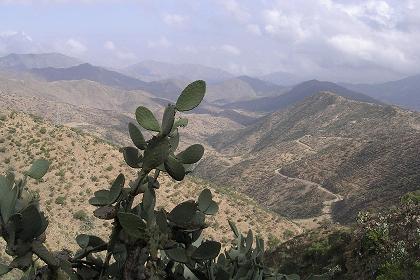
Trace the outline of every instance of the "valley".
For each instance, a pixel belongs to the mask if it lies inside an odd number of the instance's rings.
[[[2,109],[0,113],[0,169],[6,171],[12,171],[22,174],[34,159],[43,158],[50,160],[52,164],[50,171],[42,181],[31,183],[31,190],[39,194],[41,205],[49,219],[50,225],[47,232],[48,240],[47,246],[56,250],[65,248],[73,250],[77,247],[76,243],[67,243],[81,233],[93,233],[106,238],[110,224],[93,217],[92,213],[95,208],[87,203],[95,191],[109,184],[120,171],[130,179],[134,178],[135,172],[124,164],[122,155],[115,146],[109,144],[100,139],[68,127],[54,124],[26,114]],[[193,196],[197,196],[204,187],[211,188],[220,207],[219,216],[210,220],[211,228],[207,231],[210,237],[220,241],[226,245],[231,234],[227,222],[228,218],[236,222],[239,228],[244,231],[253,228],[256,232],[267,240],[283,241],[303,231],[295,224],[258,206],[250,197],[231,190],[220,188],[209,183],[192,177],[179,184],[166,176],[161,182],[161,187],[158,192],[158,201],[168,209]],[[73,225],[70,229],[65,225]]]
[[[351,223],[359,211],[384,207],[389,202],[393,203],[407,192],[413,191],[420,180],[417,174],[419,163],[415,155],[419,153],[420,133],[420,114],[384,104],[374,98],[329,82],[322,82],[314,80],[287,87],[245,76],[237,77],[218,75],[214,70],[203,69],[204,73],[217,77],[208,85],[209,95],[202,107],[186,115],[190,122],[183,147],[198,142],[205,146],[205,157],[196,168],[189,183],[194,185],[212,182],[215,188],[243,195],[253,203],[248,207],[260,207],[267,210],[267,217],[285,217],[294,221],[269,238],[283,237],[285,228],[290,228],[293,234],[316,228],[323,224],[332,222]],[[0,106],[8,110],[24,112],[41,117],[52,126],[61,126],[102,139],[112,145],[122,146],[131,145],[126,131],[128,123],[134,121],[132,113],[138,105],[148,106],[160,118],[163,113],[163,106],[172,100],[175,93],[186,83],[179,80],[161,80],[150,77],[147,82],[139,81],[133,71],[125,71],[129,76],[90,65],[84,64],[67,67],[73,60],[67,58],[62,66],[56,61],[32,62],[33,57],[20,66],[19,62],[11,62],[9,56],[3,65],[14,65],[15,72],[6,71],[0,77]],[[48,67],[32,69],[28,63]],[[230,96],[233,103],[225,101],[223,96]],[[395,169],[395,176],[389,180]],[[404,181],[399,178],[411,178]]]

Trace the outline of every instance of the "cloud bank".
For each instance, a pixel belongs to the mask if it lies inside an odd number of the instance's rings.
[[[64,0],[18,1],[0,1],[0,17],[4,18],[4,30],[0,30],[0,52],[57,50],[91,59],[96,62],[111,63],[103,58],[112,53],[112,65],[135,63],[134,60],[151,59],[173,62],[199,63],[231,70],[238,74],[258,75],[276,71],[284,71],[308,78],[315,78],[339,81],[354,81],[365,82],[387,80],[420,73],[420,49],[418,45],[420,38],[420,0],[302,0],[230,0],[202,1],[182,0],[175,2],[160,0],[112,0],[102,1],[88,0],[68,1]],[[7,15],[14,13],[15,19],[42,11],[43,21],[29,22],[25,25]],[[21,30],[12,35],[10,30]],[[61,23],[55,24],[58,17]],[[44,39],[46,33],[51,35]]]

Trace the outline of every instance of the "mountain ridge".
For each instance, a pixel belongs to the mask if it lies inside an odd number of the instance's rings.
[[[420,152],[420,115],[391,106],[351,100],[332,93],[323,92],[309,97],[285,110],[277,111],[242,129],[229,132],[223,132],[210,137],[209,142],[218,152],[201,163],[197,170],[198,175],[210,180],[229,184],[253,197],[265,206],[284,215],[297,219],[307,219],[322,215],[324,202],[331,199],[329,195],[298,180],[290,179],[274,174],[275,169],[287,177],[305,180],[318,184],[343,198],[332,205],[332,216],[337,221],[350,222],[360,210],[385,207],[386,201],[392,203],[398,200],[400,196],[412,190],[420,181],[420,168],[420,162],[416,157]],[[388,179],[395,169],[396,173],[393,179]],[[382,197],[373,197],[384,191]],[[407,172],[414,175],[407,177]]]
[[[122,72],[140,79],[147,81],[154,81],[166,79],[171,79],[192,80],[203,79],[210,83],[215,82],[219,82],[234,77],[234,75],[224,70],[212,67],[196,64],[180,63],[182,64],[169,63],[152,60],[145,60],[122,69]]]
[[[358,91],[366,94],[372,97],[382,101],[388,103],[419,111],[420,109],[420,74],[415,75],[411,76],[401,79],[377,84],[343,84],[347,87]]]
[[[84,63],[78,59],[58,53],[30,53],[20,54],[12,53],[2,57],[0,57],[0,69],[7,70],[14,70],[18,71],[31,69],[36,68],[43,68],[50,67],[63,68],[75,66]]]
[[[382,103],[369,96],[350,90],[331,82],[314,80],[309,80],[293,87],[290,91],[276,96],[259,98],[254,100],[236,102],[225,105],[225,107],[260,112],[273,112],[285,108],[303,100],[305,98],[323,91],[329,91],[348,98],[361,101],[373,103]]]

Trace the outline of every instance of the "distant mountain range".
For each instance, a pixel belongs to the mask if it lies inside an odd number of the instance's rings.
[[[372,97],[387,103],[399,105],[411,109],[416,110],[420,110],[420,74],[405,78],[400,80],[377,84],[342,84],[346,87],[353,90],[364,93]]]
[[[321,91],[330,91],[351,99],[368,102],[395,104],[409,109],[420,110],[420,75],[410,77],[396,81],[378,84],[339,84],[314,80],[298,83],[302,79],[289,73],[279,72],[268,74],[258,78],[247,76],[240,76],[236,77],[225,71],[215,68],[193,64],[173,64],[154,61],[145,61],[117,71],[85,63],[75,58],[58,53],[46,53],[44,54],[10,54],[0,58],[0,71],[7,72],[28,72],[37,77],[50,81],[79,80],[89,80],[120,89],[129,90],[142,90],[152,93],[157,97],[173,101],[179,91],[192,80],[203,79],[207,81],[208,86],[206,100],[230,110],[243,110],[260,113],[272,112],[285,108]]]
[[[226,80],[222,82],[213,84],[209,84],[206,95],[206,100],[220,104],[225,104],[229,103],[233,101],[239,101],[248,100],[252,101],[259,97],[274,96],[278,95],[284,92],[286,88],[282,86],[255,78],[248,76],[241,76]]]
[[[225,105],[225,107],[233,109],[239,109],[257,112],[272,112],[283,109],[319,92],[326,91],[333,92],[339,95],[350,99],[367,102],[376,103],[380,103],[380,102],[371,97],[364,94],[353,91],[346,88],[330,82],[311,80],[299,84],[295,86],[289,91],[283,94],[278,94],[277,96],[267,97],[251,100],[241,101],[235,102]]]
[[[169,79],[176,79],[189,81],[198,80],[205,80],[210,83],[223,81],[234,77],[234,75],[223,70],[211,67],[195,64],[175,64],[148,60],[130,66],[121,70],[124,73],[145,81],[155,81]]]
[[[180,90],[180,85],[169,80],[154,82],[145,82],[138,79],[127,76],[118,72],[109,70],[102,67],[94,66],[87,63],[67,68],[54,68],[50,67],[46,68],[33,69],[29,71],[37,77],[50,81],[88,80],[97,82],[104,85],[126,90],[141,90],[149,92],[160,98],[166,98],[170,100],[173,100]]]
[[[27,58],[23,64],[20,57],[11,56],[4,60],[4,66],[8,60],[7,65],[15,65],[15,69],[23,70],[32,74],[37,77],[50,82],[57,81],[68,81],[85,80],[94,81],[104,85],[126,90],[141,90],[149,92],[160,98],[164,98],[170,100],[174,100],[178,93],[188,82],[182,80],[170,79],[148,82],[111,70],[101,67],[92,65],[88,63],[84,63],[69,67],[63,67],[68,63],[72,63],[71,59],[65,56],[46,55],[44,56],[34,55],[36,56],[29,55],[24,58],[34,57],[30,64]],[[267,96],[278,95],[284,91],[284,87],[254,78],[246,76],[241,76],[236,78],[230,78],[224,81],[216,83],[208,83],[208,93],[205,100],[212,101],[218,101],[226,103],[235,100],[247,100],[263,96]],[[57,65],[61,67],[50,67],[40,68],[44,65]]]
[[[298,76],[287,72],[279,71],[278,72],[274,72],[258,77],[262,80],[271,82],[279,85],[288,86],[292,86],[304,81],[304,78]]]
[[[272,113],[243,129],[220,133],[210,137],[209,142],[219,153],[208,157],[200,163],[196,171],[202,177],[224,185],[229,185],[254,197],[257,201],[282,215],[300,219],[317,216],[324,217],[333,209],[333,215],[336,220],[345,222],[352,221],[359,211],[372,208],[377,209],[388,206],[399,201],[399,197],[409,191],[416,190],[420,182],[420,114],[406,111],[390,106],[351,100],[331,93],[319,93],[309,97],[286,109]]]
[[[55,68],[53,67],[32,69],[31,72],[36,76],[44,79],[48,81],[77,80],[86,80],[95,81],[105,85],[116,87],[128,90],[132,90],[139,89],[143,87],[146,87],[147,83],[137,79],[123,75],[123,74],[100,67],[92,65],[88,63],[84,63],[79,65],[67,68]]]
[[[58,53],[46,53],[44,54],[10,54],[6,56],[0,58],[0,70],[24,70],[36,68],[45,68],[49,67],[62,68],[70,67],[78,65],[82,63],[81,61],[75,58],[71,57]]]

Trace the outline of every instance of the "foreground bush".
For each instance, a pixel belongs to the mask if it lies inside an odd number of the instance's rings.
[[[21,179],[10,173],[0,177],[0,233],[7,244],[5,252],[14,258],[8,265],[0,263],[0,275],[7,274],[11,269],[16,268],[25,272],[21,279],[126,279],[221,279],[300,279],[297,275],[285,275],[274,272],[264,266],[264,242],[250,231],[245,236],[230,222],[235,239],[231,248],[221,254],[221,244],[216,241],[203,239],[203,232],[207,226],[206,216],[217,214],[218,206],[213,200],[210,190],[204,189],[198,197],[181,203],[171,210],[156,210],[156,193],[159,189],[159,177],[162,172],[166,173],[175,180],[182,181],[204,154],[204,149],[200,144],[193,145],[181,152],[177,152],[180,136],[177,128],[188,125],[187,119],[175,117],[177,112],[190,111],[200,104],[204,96],[206,86],[204,81],[196,81],[186,87],[175,104],[169,104],[165,109],[161,123],[158,122],[152,112],[143,106],[136,109],[136,118],[139,125],[150,132],[153,136],[146,140],[137,125],[130,123],[128,128],[134,147],[126,147],[121,149],[125,161],[130,167],[138,170],[136,178],[127,184],[124,174],[119,174],[109,188],[95,192],[89,203],[97,207],[94,213],[95,218],[112,221],[112,233],[106,241],[96,236],[81,234],[75,239],[80,248],[77,252],[52,252],[44,245],[48,220],[40,209],[37,196],[31,191],[29,185],[30,179],[41,180],[48,170],[49,162],[45,160],[37,160]],[[83,218],[82,212],[78,217]]]
[[[420,191],[404,195],[399,206],[377,213],[360,213],[356,224],[349,228],[345,228],[336,225],[326,226],[286,242],[274,251],[267,253],[268,265],[278,267],[284,272],[297,271],[304,278],[309,275],[326,273],[330,275],[330,279],[350,280],[357,279],[396,280],[419,280],[420,269]]]

